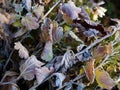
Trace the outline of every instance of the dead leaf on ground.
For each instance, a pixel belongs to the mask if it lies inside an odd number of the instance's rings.
[[[14,49],[18,50],[19,54],[20,57],[26,59],[29,57],[29,52],[28,51],[20,42],[16,42],[14,48]]]
[[[39,68],[43,65],[45,64],[37,60],[37,58],[33,55],[27,59],[20,67],[20,72],[22,73],[22,77],[26,80],[32,80],[34,77],[35,73],[35,69],[38,68]]]
[[[98,84],[101,88],[105,88],[106,89],[111,90],[113,86],[114,87],[116,85],[114,80],[113,82],[113,80],[107,72],[99,68],[95,70],[95,72],[96,80]]]
[[[87,65],[84,67],[83,67],[86,75],[91,84],[94,82],[95,76],[95,72],[94,65],[95,59],[90,59],[87,63],[86,61]]]

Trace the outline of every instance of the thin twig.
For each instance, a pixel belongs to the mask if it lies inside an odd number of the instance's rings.
[[[61,87],[56,90],[60,90],[66,86],[67,86],[72,83],[84,77],[85,75],[84,73],[83,75],[79,75],[72,80],[69,80],[71,81],[66,83]]]
[[[60,1],[56,2],[56,4],[53,4],[55,5],[51,8],[50,9],[42,18],[43,19],[40,19],[39,23],[46,18],[49,14],[50,12],[51,14],[51,11],[63,0],[58,0]]]

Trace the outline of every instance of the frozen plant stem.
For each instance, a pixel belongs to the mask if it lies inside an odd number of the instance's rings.
[[[55,5],[54,3],[54,6],[41,18],[43,19],[40,19],[39,23],[46,18],[49,14],[50,12],[51,14],[51,11],[63,0],[59,0],[58,3],[57,1]]]

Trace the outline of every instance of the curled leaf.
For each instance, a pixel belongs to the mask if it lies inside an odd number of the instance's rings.
[[[44,63],[41,62],[37,60],[37,58],[33,55],[27,59],[20,67],[20,71],[22,75],[22,77],[26,80],[32,80],[33,79],[35,74],[35,70],[36,68],[40,68]]]
[[[62,59],[61,64],[62,68],[62,72],[68,71],[66,70],[71,67],[72,67],[72,65],[76,63],[75,59],[75,55],[73,51],[71,50],[67,50]]]
[[[95,59],[92,59],[88,61],[86,66],[84,68],[85,73],[87,77],[91,84],[94,82],[95,74],[94,69],[94,65]]]
[[[114,87],[115,86],[115,82],[113,80],[106,71],[102,70],[99,68],[95,70],[96,80],[98,84],[101,88],[103,88],[111,90],[113,86]]]
[[[63,37],[63,28],[58,26],[58,23],[55,21],[51,22],[53,23],[52,34],[53,42],[55,43],[59,43],[60,41]]]
[[[14,49],[19,50],[19,56],[22,58],[27,59],[29,56],[28,50],[19,42],[16,42],[14,48]]]
[[[96,38],[99,33],[100,32],[95,29],[89,29],[89,30],[84,32],[84,34],[88,37],[95,37]]]
[[[23,26],[25,26],[28,30],[37,29],[39,27],[39,23],[37,21],[39,20],[35,17],[34,17],[29,13],[28,12],[24,18],[23,16],[21,22]]]
[[[78,51],[77,57],[79,61],[85,61],[89,60],[92,56],[91,50],[87,50],[83,52],[85,53],[78,53],[80,52],[86,48],[86,45],[82,44],[81,45],[77,47],[77,51]]]
[[[72,2],[71,0],[66,3],[64,3],[61,7],[61,9],[63,13],[64,19],[66,22],[70,20],[69,19],[73,20],[78,18],[79,15],[77,15],[81,12],[81,8],[75,6],[74,2]]]
[[[58,88],[60,88],[62,85],[63,80],[65,79],[65,75],[61,73],[53,73],[55,74],[52,74],[56,76],[56,80],[55,83]]]

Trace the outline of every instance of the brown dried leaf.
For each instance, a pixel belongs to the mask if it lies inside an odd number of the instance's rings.
[[[91,84],[94,82],[95,77],[95,73],[94,70],[95,72],[94,65],[95,59],[92,59],[88,61],[86,66],[84,67],[83,67],[86,75]]]
[[[97,60],[101,60],[105,57],[107,49],[106,50],[106,46],[98,46],[98,47],[94,49],[93,53],[93,57]]]
[[[52,38],[52,29],[53,27],[51,19],[47,18],[46,17],[42,25],[41,26],[41,30],[40,37],[41,41],[45,42],[49,41],[53,41]]]
[[[96,80],[98,84],[101,88],[103,88],[111,90],[113,86],[114,88],[115,84],[115,83],[108,73],[106,71],[102,70],[99,68],[95,70],[96,78]]]

